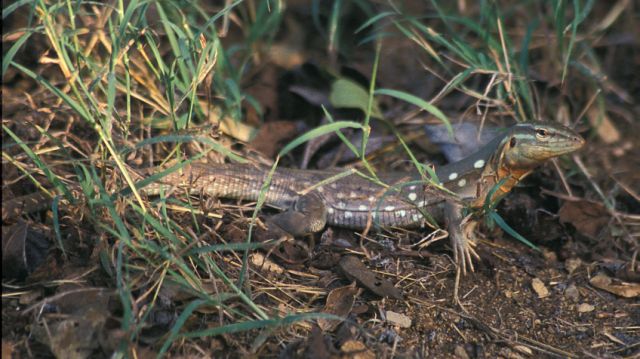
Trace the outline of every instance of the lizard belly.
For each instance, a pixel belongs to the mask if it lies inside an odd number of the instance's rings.
[[[424,223],[424,217],[421,211],[431,212],[431,207],[440,202],[433,197],[429,200],[421,185],[410,185],[398,188],[386,188],[365,180],[357,180],[341,186],[338,182],[333,191],[324,190],[320,192],[325,203],[327,214],[327,223],[331,225],[354,229],[364,229],[370,221],[372,226],[383,227],[401,227],[406,228],[417,227]]]
[[[379,209],[364,209],[353,210],[337,208],[331,206],[327,208],[327,224],[340,227],[359,230],[366,228],[369,222],[371,226],[384,228],[393,227],[412,228],[417,227],[424,223],[424,217],[417,207],[413,206],[400,209],[389,210]]]

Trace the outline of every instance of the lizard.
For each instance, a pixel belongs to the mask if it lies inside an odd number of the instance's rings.
[[[466,272],[467,265],[473,272],[473,258],[479,258],[473,247],[473,224],[463,213],[465,207],[481,209],[487,201],[493,201],[506,194],[537,167],[549,159],[578,150],[585,144],[585,140],[573,130],[558,124],[531,122],[515,124],[469,156],[459,161],[434,168],[440,186],[456,195],[454,196],[441,195],[447,191],[436,189],[420,175],[419,171],[380,173],[376,182],[355,173],[338,169],[324,170],[307,170],[291,168],[277,168],[271,177],[264,204],[282,211],[269,218],[268,224],[294,237],[319,232],[327,225],[363,231],[372,223],[381,228],[397,227],[415,228],[425,224],[425,212],[435,220],[446,224],[455,261]],[[250,164],[230,163],[215,165],[194,162],[170,173],[141,190],[151,195],[169,187],[185,188],[189,192],[224,198],[257,201],[269,176],[269,167]]]

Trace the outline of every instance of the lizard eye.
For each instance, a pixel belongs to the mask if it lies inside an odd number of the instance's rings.
[[[544,129],[537,129],[536,132],[537,135],[541,137],[546,137],[548,135],[548,131]]]
[[[510,147],[512,148],[516,146],[517,142],[516,138],[514,137],[512,137],[510,141]]]

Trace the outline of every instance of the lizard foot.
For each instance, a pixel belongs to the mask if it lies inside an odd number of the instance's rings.
[[[477,221],[471,221],[471,215],[464,217],[462,215],[463,206],[459,203],[447,202],[445,207],[449,234],[455,262],[464,275],[466,274],[468,265],[470,271],[474,272],[473,259],[480,259],[475,249],[475,240],[474,231]]]
[[[270,218],[270,222],[274,224],[287,233],[295,237],[319,232],[325,227],[326,221],[326,212],[325,205],[322,198],[316,192],[311,192],[299,198],[293,207],[281,213],[277,214]]]
[[[450,236],[451,244],[453,248],[454,260],[461,269],[463,274],[467,274],[467,267],[471,273],[475,270],[473,263],[473,259],[479,260],[480,258],[475,249],[475,237],[474,232],[477,222],[475,221],[469,221],[469,217],[466,217],[460,225],[450,230]]]

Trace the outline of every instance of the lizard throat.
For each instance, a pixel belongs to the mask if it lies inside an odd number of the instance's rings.
[[[531,172],[531,170],[523,169],[511,169],[501,166],[497,172],[497,184],[501,181],[506,178],[506,180],[495,193],[492,201],[503,195],[508,193],[523,179]]]
[[[530,170],[510,170],[507,168],[502,166],[495,170],[488,169],[481,177],[477,184],[477,194],[474,200],[469,204],[474,208],[482,208],[487,202],[487,197],[494,189],[497,184],[504,180],[504,182],[493,193],[492,197],[489,202],[492,203],[509,192],[523,179],[532,171]]]

